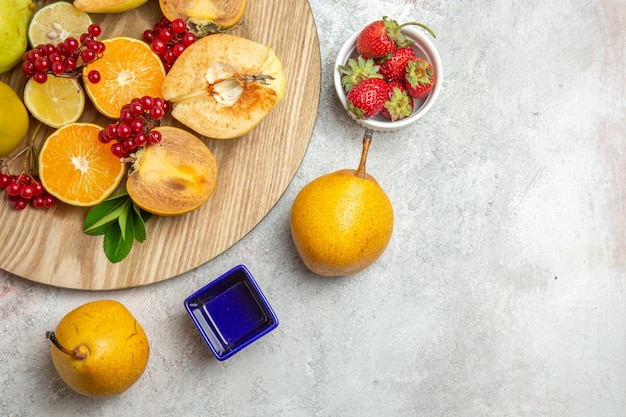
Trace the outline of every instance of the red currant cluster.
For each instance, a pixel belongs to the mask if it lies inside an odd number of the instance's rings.
[[[105,45],[96,39],[101,33],[101,27],[97,24],[91,24],[85,33],[80,36],[80,41],[70,36],[57,45],[51,44],[41,44],[23,54],[22,74],[27,78],[32,77],[37,83],[45,83],[49,74],[54,76],[71,77],[77,77],[81,74],[82,68],[100,57],[104,51]],[[88,73],[89,82],[96,83],[100,81],[100,73],[94,70]]]
[[[181,19],[176,19],[170,22],[167,18],[163,17],[154,25],[153,29],[144,30],[143,36],[144,40],[150,44],[152,51],[156,53],[161,59],[167,72],[177,59],[187,47],[194,43],[197,39],[196,35],[192,32],[188,31],[185,21]]]
[[[152,128],[159,126],[161,120],[168,111],[170,106],[168,102],[158,97],[153,97],[145,96],[141,98],[135,98],[128,104],[122,107],[118,121],[108,124],[99,134],[99,140],[103,143],[115,142],[111,144],[111,152],[116,156],[123,159],[149,143],[155,144],[161,142],[161,133]]]
[[[19,210],[25,209],[29,204],[35,208],[48,208],[53,206],[56,201],[55,197],[51,195],[47,192],[38,178],[27,174],[17,175],[12,175],[4,173],[0,173],[0,188],[3,188],[7,199],[12,202],[14,209]]]

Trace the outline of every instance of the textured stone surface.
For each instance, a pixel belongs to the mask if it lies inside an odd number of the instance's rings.
[[[319,113],[311,144],[297,176],[276,206],[252,232],[224,254],[197,269],[158,284],[121,291],[87,292],[59,289],[33,283],[0,271],[0,415],[108,415],[320,416],[515,416],[620,417],[626,415],[626,222],[625,218],[626,66],[626,3],[622,0],[524,2],[484,0],[475,2],[389,0],[345,1],[310,0],[320,39],[323,76]],[[331,83],[335,55],[347,35],[385,14],[400,21],[419,20],[434,28],[445,71],[444,91],[430,113],[416,125],[401,132],[375,135],[367,166],[389,194],[396,211],[396,226],[389,248],[377,263],[358,276],[326,280],[308,273],[295,252],[288,229],[289,208],[299,189],[316,176],[358,164],[362,131],[341,111]],[[72,393],[54,373],[44,335],[67,311],[86,301],[111,297],[124,303],[141,321],[153,345],[147,372],[131,390],[112,400],[91,400]],[[248,265],[280,318],[279,328],[223,363],[213,359],[183,309],[183,298],[239,262]]]

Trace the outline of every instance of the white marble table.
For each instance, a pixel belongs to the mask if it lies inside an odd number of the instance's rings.
[[[225,253],[197,269],[161,283],[125,290],[105,292],[74,291],[36,284],[0,270],[0,415],[15,416],[169,416],[446,416],[621,417],[626,415],[626,154],[626,3],[622,0],[523,2],[485,0],[473,2],[383,0],[310,1],[320,40],[323,71],[319,114],[311,143],[298,174],[277,205],[251,233]],[[299,188],[317,176],[356,164],[362,132],[341,110],[333,92],[331,73],[335,56],[346,35],[385,15],[404,21],[417,19],[434,28],[445,69],[445,89],[428,117],[406,131],[375,135],[367,166],[389,194],[396,211],[396,224],[390,247],[376,264],[358,276],[325,280],[308,272],[296,255],[289,233],[288,214]],[[67,311],[87,301],[113,297],[128,306],[142,322],[153,345],[147,372],[129,392],[110,400],[91,400],[73,393],[55,376],[44,335]],[[186,296],[239,262],[249,266],[280,318],[279,328],[225,362],[217,362],[202,342],[182,306]]]

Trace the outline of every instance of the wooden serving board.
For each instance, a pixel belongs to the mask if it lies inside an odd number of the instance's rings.
[[[153,216],[147,224],[147,240],[140,244],[136,243],[128,257],[117,264],[110,263],[104,255],[102,237],[88,236],[82,232],[83,220],[88,210],[59,203],[50,209],[15,211],[7,201],[0,201],[0,268],[27,279],[59,287],[94,290],[119,289],[149,284],[174,277],[209,261],[233,245],[258,224],[277,202],[295,175],[310,141],[316,118],[320,90],[321,68],[318,38],[312,15],[307,0],[249,0],[240,27],[232,33],[272,46],[282,63],[288,83],[285,98],[251,133],[237,139],[221,140],[202,138],[215,156],[218,166],[218,182],[213,194],[205,205],[190,214],[174,217]],[[157,0],[150,0],[142,7],[122,14],[92,15],[93,20],[103,27],[102,39],[114,36],[127,36],[141,39],[143,31],[151,28],[162,15]],[[21,97],[25,81],[18,66],[8,73],[0,75],[0,80],[10,84]],[[111,121],[98,114],[88,101],[80,121],[93,122],[104,126]],[[43,126],[38,133],[37,141],[43,141],[54,129]],[[39,122],[31,118],[31,134]],[[181,125],[166,118],[162,124]],[[47,2],[38,1],[39,6]]]

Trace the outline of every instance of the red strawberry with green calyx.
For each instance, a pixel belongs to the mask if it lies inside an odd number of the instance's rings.
[[[408,46],[413,42],[400,31],[402,27],[410,25],[416,25],[428,31],[433,37],[437,37],[432,30],[425,25],[418,22],[408,22],[401,25],[396,21],[388,18],[384,15],[383,19],[371,23],[363,29],[357,38],[356,47],[358,53],[365,58],[381,58],[402,47]]]
[[[389,85],[383,78],[369,78],[360,82],[351,89],[347,96],[347,108],[357,119],[365,119],[370,118],[378,114],[381,110],[389,97],[390,89]]]
[[[378,60],[379,70],[380,74],[389,81],[402,81],[405,77],[407,65],[408,61],[416,57],[415,53],[410,46],[406,46],[397,49],[390,54]]]
[[[416,99],[421,99],[427,96],[430,92],[434,84],[435,76],[436,76],[430,63],[426,59],[418,57],[408,62],[404,83],[410,95]]]
[[[394,81],[389,83],[390,89],[389,99],[385,102],[380,114],[385,118],[392,121],[395,121],[403,119],[411,115],[414,107],[414,103],[413,98],[409,95],[405,86],[400,81]]]
[[[350,58],[346,66],[340,65],[339,70],[343,75],[341,81],[345,91],[348,92],[359,82],[369,78],[380,78],[384,77],[379,72],[379,67],[373,59],[365,59],[359,55],[356,59]]]

